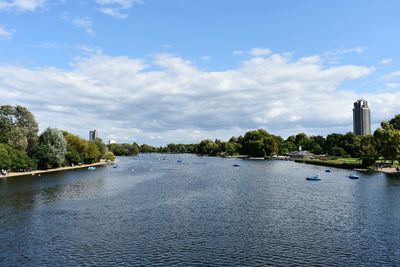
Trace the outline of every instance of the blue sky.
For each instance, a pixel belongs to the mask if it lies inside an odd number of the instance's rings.
[[[262,127],[273,133],[285,136],[301,131],[311,134],[322,134],[351,131],[351,107],[354,100],[360,97],[368,98],[371,104],[374,127],[382,120],[391,118],[400,111],[399,35],[398,30],[400,1],[324,1],[254,0],[250,1],[164,0],[96,0],[90,1],[0,0],[0,90],[4,104],[23,104],[32,110],[38,118],[41,129],[49,126],[62,128],[86,137],[89,128],[98,128],[104,139],[114,138],[122,142],[144,142],[157,145],[172,142],[194,142],[204,138],[227,138],[247,130]],[[335,109],[335,117],[321,115],[329,112],[328,108]]]

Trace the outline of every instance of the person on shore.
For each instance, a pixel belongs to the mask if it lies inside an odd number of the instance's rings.
[[[0,175],[3,176],[7,176],[7,170],[3,169],[1,169]]]

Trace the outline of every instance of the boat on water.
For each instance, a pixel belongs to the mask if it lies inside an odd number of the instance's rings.
[[[92,166],[88,167],[88,170],[96,170],[96,167]]]
[[[113,168],[118,168],[119,166],[118,165],[114,165]]]
[[[320,175],[312,175],[314,176],[310,176],[306,177],[306,180],[311,181],[318,181],[322,179],[318,176]]]
[[[236,167],[240,167],[240,164],[234,164],[231,166]]]
[[[182,160],[177,160],[178,163],[182,163]]]
[[[325,172],[330,173],[332,171],[330,169],[326,169]]]
[[[351,179],[358,179],[361,177],[355,174],[350,174],[349,177]]]

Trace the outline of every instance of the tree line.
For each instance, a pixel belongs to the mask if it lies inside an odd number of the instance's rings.
[[[380,127],[371,135],[359,136],[351,132],[344,134],[333,133],[326,136],[309,136],[304,133],[290,136],[286,139],[269,133],[263,129],[250,131],[238,137],[232,137],[228,141],[214,140],[204,140],[197,144],[169,144],[165,147],[155,148],[153,147],[151,152],[170,153],[195,153],[200,155],[219,156],[225,156],[246,155],[252,157],[267,157],[273,155],[286,155],[301,148],[317,155],[324,155],[332,157],[346,157],[361,158],[363,166],[371,166],[378,160],[386,160],[392,163],[396,160],[400,161],[400,114],[389,121],[382,122]]]
[[[115,158],[112,152],[108,151],[107,146],[99,139],[92,141],[88,141],[70,133],[54,128],[47,128],[40,135],[38,125],[33,114],[27,108],[20,106],[2,105],[0,108],[0,168],[15,171],[23,171],[39,169],[45,169],[82,164],[89,164],[97,162],[101,159],[110,160],[114,160]]]
[[[169,144],[163,147],[155,147],[145,144],[113,144],[105,145],[100,138],[90,142],[70,133],[53,128],[48,128],[39,135],[38,125],[32,113],[24,107],[18,106],[2,105],[0,109],[0,168],[16,171],[53,168],[75,164],[88,164],[97,162],[101,159],[114,160],[115,156],[131,156],[140,153],[195,153],[200,155],[219,156],[225,156],[246,155],[252,157],[267,157],[273,155],[284,155],[297,150],[301,146],[303,150],[307,150],[318,155],[324,154],[333,157],[349,157],[360,158],[365,166],[370,166],[378,160],[387,160],[392,162],[400,159],[400,114],[388,121],[382,122],[380,127],[372,135],[358,136],[350,132],[345,134],[332,133],[326,136],[309,136],[304,133],[290,136],[286,139],[269,133],[263,129],[250,131],[238,137],[233,137],[226,141],[206,139],[196,144]]]

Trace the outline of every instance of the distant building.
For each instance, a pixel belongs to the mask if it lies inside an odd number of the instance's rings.
[[[99,138],[99,135],[98,130],[92,130],[90,131],[89,132],[89,139],[90,141],[94,141],[95,139]]]
[[[371,134],[371,127],[370,110],[368,106],[368,101],[360,99],[355,102],[354,101],[353,112],[353,126],[354,134],[359,135],[367,135]]]
[[[308,151],[304,150],[302,150],[301,146],[300,146],[298,151],[295,151],[288,154],[289,157],[293,159],[309,159],[314,158],[315,155],[312,153]]]
[[[110,139],[109,142],[109,144],[116,144],[116,140],[114,139]]]
[[[308,151],[304,150],[305,151],[295,151],[288,154],[289,157],[293,159],[310,159],[314,158],[314,154]]]

